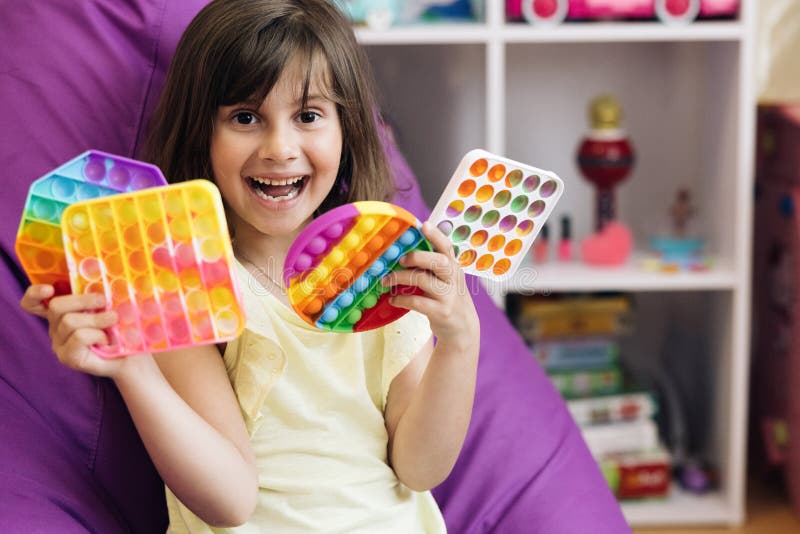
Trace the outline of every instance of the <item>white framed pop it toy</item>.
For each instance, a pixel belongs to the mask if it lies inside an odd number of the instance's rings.
[[[497,281],[509,279],[523,262],[530,247],[564,191],[563,181],[554,173],[493,154],[480,148],[467,153],[461,160],[429,218],[452,242],[460,265],[466,273]]]

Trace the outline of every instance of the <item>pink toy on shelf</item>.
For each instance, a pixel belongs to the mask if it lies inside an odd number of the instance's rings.
[[[689,23],[698,18],[733,17],[738,13],[739,0],[506,0],[506,11],[508,20],[519,20],[523,18],[532,24],[556,25],[565,20],[640,19],[658,19],[666,23]]]
[[[583,261],[589,265],[602,266],[615,266],[623,264],[630,255],[633,247],[633,239],[630,230],[624,225],[618,222],[613,221],[608,223],[597,233],[583,240],[581,244],[581,252]]]

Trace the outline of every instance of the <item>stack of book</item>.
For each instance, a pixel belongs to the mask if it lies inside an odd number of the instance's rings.
[[[660,443],[656,421],[657,403],[651,392],[626,386],[620,361],[619,336],[627,330],[631,303],[623,296],[558,298],[524,297],[518,304],[517,325],[530,347],[531,352],[544,368],[555,386],[562,395],[590,450],[602,468],[609,484],[620,499],[667,496],[671,481],[671,465],[669,453]]]

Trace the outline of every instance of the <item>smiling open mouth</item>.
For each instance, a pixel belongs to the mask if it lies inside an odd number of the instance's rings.
[[[308,178],[307,176],[299,176],[281,180],[275,180],[253,177],[248,177],[247,180],[256,195],[265,200],[276,202],[286,201],[294,198],[299,194]]]

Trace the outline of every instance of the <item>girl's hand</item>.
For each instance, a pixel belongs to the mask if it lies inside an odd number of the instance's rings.
[[[43,318],[47,318],[47,304],[49,299],[54,295],[55,291],[53,285],[43,284],[35,284],[28,287],[23,296],[20,302],[21,307],[28,312]]]
[[[94,345],[107,345],[109,340],[103,329],[113,326],[117,321],[117,314],[113,311],[96,311],[105,307],[105,296],[97,294],[69,295],[55,297],[45,304],[46,299],[52,294],[52,286],[43,286],[49,290],[40,285],[29,288],[23,297],[21,303],[22,307],[32,313],[45,317],[49,323],[49,333],[52,343],[52,348],[61,363],[76,370],[99,376],[116,377],[122,370],[128,358],[112,359],[104,359],[95,354],[90,347]]]
[[[465,274],[456,260],[452,245],[445,235],[430,223],[425,221],[422,226],[422,233],[433,245],[434,251],[412,251],[401,258],[400,265],[405,268],[388,274],[383,278],[382,283],[387,286],[402,285],[415,286],[423,291],[425,295],[392,295],[390,302],[395,306],[420,312],[428,317],[433,332],[440,342],[445,341],[468,343],[478,339],[479,331],[478,317],[466,283]]]

